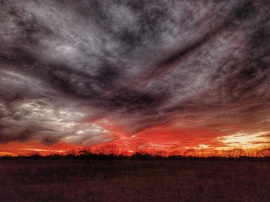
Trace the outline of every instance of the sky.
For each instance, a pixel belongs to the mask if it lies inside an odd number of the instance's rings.
[[[250,149],[261,149],[270,147],[270,19],[269,11],[270,3],[266,0],[203,0],[167,0],[147,1],[119,0],[109,1],[87,0],[76,1],[70,0],[0,0],[0,155],[9,154],[24,154],[41,151],[49,153],[66,151],[84,147],[102,147],[102,145],[115,145],[119,150],[131,152],[142,151],[161,151],[170,152],[190,150],[223,150],[235,148]]]

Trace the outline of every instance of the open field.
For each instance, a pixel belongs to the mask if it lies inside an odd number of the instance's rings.
[[[138,161],[124,160],[102,161],[70,159],[53,160],[43,159],[15,159],[0,159],[0,201],[78,201],[177,201],[255,201],[266,202],[270,201],[270,161],[208,160],[160,160]]]

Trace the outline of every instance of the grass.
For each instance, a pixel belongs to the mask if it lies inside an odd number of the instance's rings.
[[[147,160],[143,161],[137,160],[105,160],[105,161],[70,159],[60,159],[56,160],[40,159],[23,159],[11,158],[9,159],[0,159],[0,197],[1,201],[67,201],[137,201],[214,201],[254,201],[266,202],[270,201],[270,161],[265,161],[209,160]]]

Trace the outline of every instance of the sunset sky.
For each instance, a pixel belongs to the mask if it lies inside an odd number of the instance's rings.
[[[47,154],[68,152],[74,149],[97,147],[110,144],[116,145],[119,150],[128,152],[145,151],[184,151],[189,149],[202,150],[226,150],[235,148],[250,149],[270,148],[270,2],[265,0],[204,0],[168,0],[146,1],[123,0],[109,1],[87,0],[76,1],[70,0],[2,0],[0,4],[0,155],[25,155],[38,152]]]

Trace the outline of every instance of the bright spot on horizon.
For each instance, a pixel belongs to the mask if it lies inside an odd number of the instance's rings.
[[[262,136],[270,133],[268,132],[270,131],[263,131],[265,132],[250,133],[252,134],[244,133],[237,133],[232,135],[226,136],[220,138],[216,138],[220,141],[224,143],[229,147],[249,148],[260,148],[260,147],[269,145],[269,138]]]

